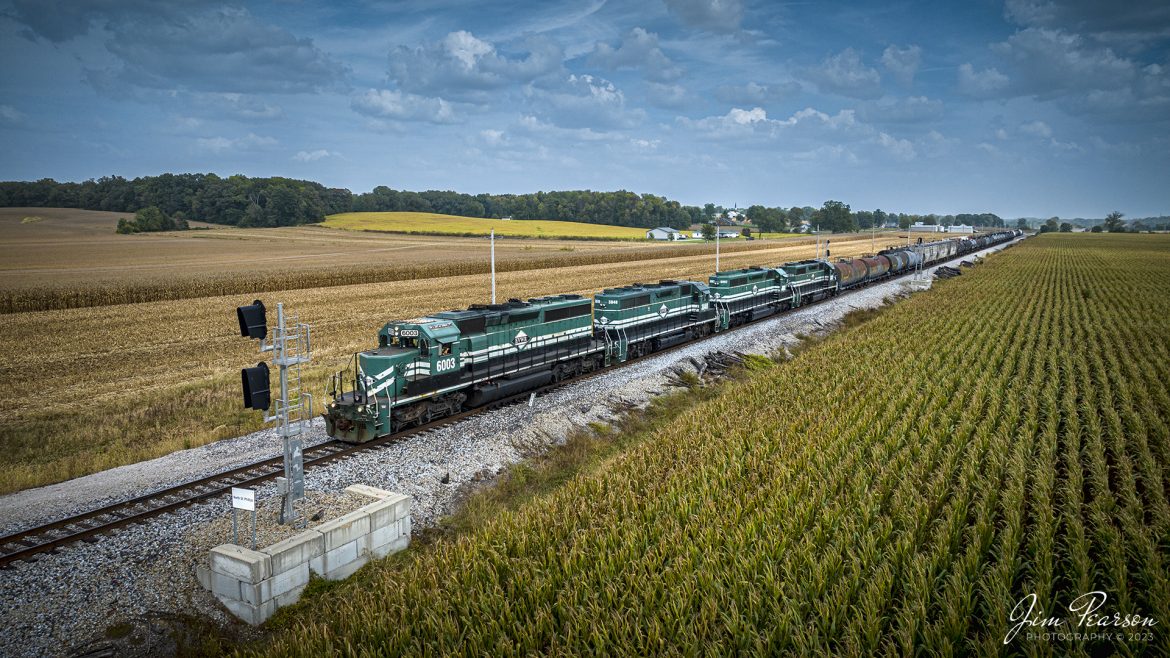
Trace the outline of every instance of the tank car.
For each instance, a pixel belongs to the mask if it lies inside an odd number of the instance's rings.
[[[838,277],[839,289],[844,290],[860,284],[865,281],[868,270],[865,264],[859,259],[843,259],[833,263],[833,267],[837,270]]]

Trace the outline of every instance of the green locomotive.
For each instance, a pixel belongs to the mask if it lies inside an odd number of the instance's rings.
[[[595,295],[593,315],[597,335],[604,343],[607,365],[643,355],[694,338],[702,337],[722,328],[716,325],[715,311],[710,307],[710,290],[701,282],[664,280],[657,284],[634,284],[618,288],[606,289]]]
[[[325,417],[329,436],[351,442],[362,442],[458,412],[465,407],[480,406],[521,391],[594,370],[604,364],[604,346],[594,340],[590,300],[578,295],[558,295],[500,304],[480,305],[402,322],[388,322],[379,332],[379,347],[355,354],[352,368],[333,377]]]
[[[792,294],[788,284],[788,274],[781,268],[766,268],[754,266],[749,268],[717,272],[709,278],[708,284],[712,293],[712,306],[716,311],[720,328],[733,327],[791,307]]]

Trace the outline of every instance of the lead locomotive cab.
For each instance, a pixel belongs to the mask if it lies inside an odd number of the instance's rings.
[[[334,376],[333,402],[326,408],[327,429],[332,437],[358,443],[427,422],[600,367],[602,347],[593,341],[589,300],[576,295],[559,295],[444,312],[409,321],[389,323],[379,332],[379,348],[356,354],[352,376],[347,372]]]

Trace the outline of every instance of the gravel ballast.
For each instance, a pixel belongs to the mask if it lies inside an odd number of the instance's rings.
[[[828,332],[849,311],[876,307],[909,293],[910,277],[902,277],[771,318],[561,388],[536,399],[532,407],[522,404],[499,409],[307,472],[306,488],[341,511],[340,496],[346,486],[360,483],[412,496],[412,524],[415,529],[433,527],[439,518],[452,512],[462,486],[493,477],[509,465],[564,440],[571,431],[592,422],[611,422],[614,407],[646,405],[653,396],[672,387],[669,374],[712,351],[772,354],[800,341],[796,336]],[[181,614],[203,616],[217,624],[237,624],[195,580],[194,566],[205,559],[209,541],[222,534],[230,501],[221,498],[101,537],[96,543],[79,545],[0,572],[0,607],[5,631],[0,638],[0,656],[67,656],[72,648],[100,637],[110,625],[143,616]],[[0,497],[0,533],[5,534],[275,455],[281,443],[274,430],[267,430],[62,483]],[[307,445],[328,440],[318,419],[307,438]],[[258,501],[276,500],[274,485],[257,487]],[[966,260],[1000,250],[1002,246],[965,256]],[[927,282],[933,268],[924,271]]]

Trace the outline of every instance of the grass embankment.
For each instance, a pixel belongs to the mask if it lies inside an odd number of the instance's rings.
[[[468,236],[487,236],[493,228],[497,236],[570,239],[645,240],[647,229],[577,222],[545,220],[508,220],[454,216],[420,212],[354,212],[327,216],[323,226],[348,230],[420,234]]]
[[[1170,393],[1170,240],[1124,236],[1043,236],[991,259],[989,263],[800,351],[796,358],[718,392],[594,467],[461,535],[370,565],[351,581],[315,595],[286,617],[283,630],[249,651],[261,655],[446,655],[732,653],[821,655],[1026,653],[1072,655],[1166,652],[1170,614],[1170,504]],[[1013,606],[1032,593],[1045,614],[1069,618],[1063,630],[1077,631],[1068,604],[1094,589],[1109,596],[1100,612],[1154,619],[1156,627],[1078,629],[1119,632],[1114,640],[1029,639],[1026,630],[1006,643]],[[924,340],[948,349],[922,350]]]

